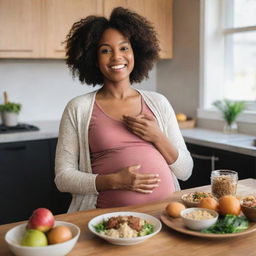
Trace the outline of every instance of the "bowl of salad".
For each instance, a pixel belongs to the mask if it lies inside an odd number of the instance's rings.
[[[161,229],[162,225],[160,221],[156,218],[150,215],[142,213],[134,212],[127,212],[114,212],[100,215],[95,217],[89,221],[88,226],[89,230],[94,234],[99,237],[113,244],[120,245],[131,245],[140,243],[157,234]]]
[[[201,199],[208,197],[214,198],[212,194],[207,192],[203,192],[195,191],[196,192],[187,193],[182,195],[181,198],[182,202],[188,207],[198,207],[199,203],[200,203]]]
[[[243,198],[242,199],[240,203],[241,203],[241,209],[246,218],[251,221],[256,222],[256,197],[255,195],[251,195]]]

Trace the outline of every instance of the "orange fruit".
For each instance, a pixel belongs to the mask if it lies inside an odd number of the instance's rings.
[[[198,206],[200,208],[204,208],[212,210],[218,211],[219,204],[215,199],[210,197],[205,197],[207,198],[202,198],[199,203]]]
[[[53,228],[47,233],[48,244],[55,244],[64,242],[70,240],[72,237],[72,233],[70,229],[66,226],[57,226]]]
[[[180,212],[185,209],[187,208],[181,203],[177,202],[172,202],[170,203],[166,206],[166,211],[168,215],[174,218],[180,217]]]
[[[228,214],[232,214],[238,216],[240,214],[241,210],[241,208],[239,200],[234,196],[230,195],[225,195],[227,196],[222,196],[219,200],[219,213],[224,216],[224,215]]]

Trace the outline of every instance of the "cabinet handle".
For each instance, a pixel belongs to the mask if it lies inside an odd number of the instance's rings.
[[[6,147],[3,149],[9,151],[14,151],[25,150],[27,148],[26,145],[22,145],[20,146]]]
[[[191,156],[196,159],[206,160],[210,160],[211,162],[211,169],[212,171],[215,170],[215,161],[219,161],[219,158],[214,156],[215,155],[209,156],[208,156],[196,154],[191,153]]]
[[[209,156],[208,156],[196,154],[191,153],[191,155],[193,158],[205,160],[210,160],[214,159],[214,161],[218,161],[219,159],[220,158],[213,156],[215,155]]]

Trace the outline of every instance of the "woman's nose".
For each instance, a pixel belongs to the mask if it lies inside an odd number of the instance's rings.
[[[115,60],[122,58],[122,52],[118,50],[114,50],[112,55],[112,59]]]

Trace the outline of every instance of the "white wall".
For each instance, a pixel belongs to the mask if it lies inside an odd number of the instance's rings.
[[[196,117],[196,111],[199,104],[199,40],[200,10],[200,0],[174,0],[173,17],[173,51],[174,49],[173,59],[160,61],[157,67],[157,71],[158,83],[157,90],[167,96],[173,107],[175,112],[182,112],[191,117]]]
[[[67,102],[74,97],[90,91],[95,90],[95,88],[85,85],[81,85],[77,79],[73,80],[72,76],[67,67],[64,60],[0,60],[0,104],[4,100],[2,99],[3,91],[7,91],[9,96],[9,101],[14,102],[18,102],[22,104],[22,110],[19,118],[20,122],[25,122],[45,120],[60,120],[64,108]],[[151,71],[149,79],[143,82],[138,88],[150,90],[155,90],[156,86],[156,67]]]

